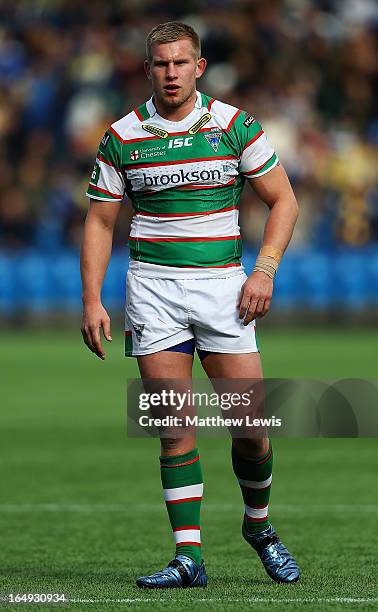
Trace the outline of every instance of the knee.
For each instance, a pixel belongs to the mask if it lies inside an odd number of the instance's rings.
[[[239,452],[242,457],[250,458],[259,457],[265,454],[269,449],[269,438],[233,438],[233,444],[234,448]]]
[[[194,449],[196,445],[195,439],[186,437],[184,438],[161,438],[161,454],[164,456],[172,456],[184,454]]]

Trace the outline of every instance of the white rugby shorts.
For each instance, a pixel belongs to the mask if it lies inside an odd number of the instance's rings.
[[[150,354],[167,349],[180,343],[194,338],[197,349],[214,352],[239,354],[243,353],[258,352],[255,330],[255,320],[245,326],[239,316],[238,304],[241,288],[247,277],[242,268],[223,273],[223,277],[209,278],[155,278],[128,271],[126,281],[125,338],[125,356],[140,356]]]

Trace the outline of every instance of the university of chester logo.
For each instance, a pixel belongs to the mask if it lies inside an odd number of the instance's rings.
[[[142,124],[142,128],[146,131],[151,133],[163,139],[167,138],[170,135],[167,131],[160,128],[152,125]]]
[[[138,150],[134,150],[130,152],[130,159],[133,161],[135,161],[139,159],[139,152]]]
[[[207,141],[211,146],[215,152],[217,152],[219,147],[220,142],[222,137],[222,132],[218,131],[214,131],[204,135]]]
[[[196,134],[205,124],[209,122],[211,118],[211,114],[210,113],[206,113],[193,125],[189,128],[188,133],[192,135]]]

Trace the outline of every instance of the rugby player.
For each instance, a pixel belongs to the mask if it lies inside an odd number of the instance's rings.
[[[126,355],[136,356],[143,381],[162,378],[191,379],[194,349],[198,352],[207,375],[213,379],[262,379],[262,370],[255,335],[255,319],[268,313],[272,296],[274,275],[291,237],[298,213],[298,206],[286,174],[258,121],[246,112],[196,91],[196,81],[205,72],[206,60],[202,57],[199,37],[190,26],[177,22],[168,22],[155,27],[147,37],[145,71],[153,89],[151,98],[111,125],[102,138],[87,193],[90,204],[85,226],[81,258],[84,309],[82,327],[83,341],[101,360],[105,358],[100,332],[111,342],[110,319],[101,301],[101,288],[111,253],[113,230],[124,195],[129,197],[135,210],[129,238],[130,260],[126,289]],[[203,487],[200,459],[194,434],[161,440],[161,477],[166,505],[176,544],[176,556],[163,570],[137,579],[137,586],[147,588],[206,587],[207,577],[201,552],[200,511]],[[269,576],[278,583],[296,583],[300,575],[297,564],[277,535],[267,516],[272,475],[272,448],[268,437],[232,439],[232,465],[241,489],[244,505],[242,532],[245,540],[258,554]],[[241,244],[238,221],[239,200],[246,179],[269,210],[261,249],[252,272],[247,277],[241,264]]]

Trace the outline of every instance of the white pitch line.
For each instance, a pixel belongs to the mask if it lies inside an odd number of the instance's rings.
[[[79,504],[49,503],[33,504],[22,504],[6,503],[0,504],[0,513],[41,513],[45,512],[58,513],[122,513],[132,515],[136,513],[156,511],[156,512],[165,511],[163,499],[161,503],[128,505],[118,504],[89,504],[91,503]],[[347,505],[341,504],[319,505],[300,505],[272,504],[271,509],[272,513],[278,512],[318,514],[327,512],[342,513],[378,513],[378,505]],[[217,504],[204,502],[203,507],[203,512],[226,512],[234,512],[240,510],[241,504]]]
[[[278,599],[274,598],[238,598],[236,599],[227,597],[227,603],[289,603],[340,603],[347,604],[370,603],[378,603],[378,598],[347,598],[343,597],[337,598],[283,598]],[[118,603],[122,604],[129,603],[151,603],[162,602],[168,604],[184,604],[185,600],[175,600],[168,598],[122,598],[120,599],[68,599],[67,603],[94,604],[99,604]],[[224,602],[225,598],[202,598],[200,599],[192,598],[189,603],[199,603]]]

